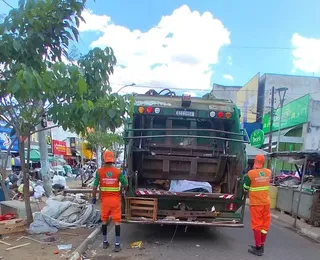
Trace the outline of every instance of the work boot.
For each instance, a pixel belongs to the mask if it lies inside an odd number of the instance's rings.
[[[264,245],[262,245],[261,248],[262,254],[264,254]],[[256,247],[252,245],[248,246],[253,249],[257,248]]]
[[[248,249],[248,252],[254,255],[258,256],[262,256],[263,254],[262,247],[256,248],[258,247],[252,246]]]
[[[120,252],[121,250],[121,245],[119,244],[115,244],[114,251],[115,252]]]
[[[103,249],[107,249],[109,246],[109,242],[103,242]]]

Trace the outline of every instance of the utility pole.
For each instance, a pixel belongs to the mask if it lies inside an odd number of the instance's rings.
[[[272,139],[273,125],[274,109],[274,99],[275,89],[276,88],[272,87],[271,98],[271,103],[270,118],[270,122],[269,139],[269,145],[268,143],[269,147],[268,152],[271,153],[272,151]],[[270,169],[271,164],[271,160],[269,158],[267,167]]]
[[[47,126],[47,121],[45,112],[43,112],[43,114],[41,118],[41,123],[36,128],[40,131],[36,134],[38,134],[39,146],[40,156],[41,170],[41,174],[43,183],[43,187],[47,197],[51,196],[52,192],[52,188],[51,177],[49,173],[49,165],[48,152],[48,148],[46,138],[46,130],[44,130]],[[43,103],[41,101],[41,107],[43,107]]]

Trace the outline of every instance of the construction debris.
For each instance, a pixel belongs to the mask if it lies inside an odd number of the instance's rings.
[[[8,246],[11,246],[11,244],[5,242],[0,240],[0,243]]]
[[[30,243],[27,243],[23,244],[11,247],[7,248],[6,247],[6,251],[8,251],[23,247],[30,245]]]

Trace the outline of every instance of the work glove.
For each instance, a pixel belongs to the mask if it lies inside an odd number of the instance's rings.
[[[96,198],[92,198],[92,204],[96,204]]]

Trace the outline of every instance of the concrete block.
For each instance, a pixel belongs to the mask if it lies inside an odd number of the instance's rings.
[[[18,218],[24,218],[26,217],[25,202],[16,200],[13,200],[9,201],[4,201],[0,202],[0,210],[1,214],[12,213],[16,214]],[[33,213],[39,211],[37,204],[33,203],[31,203],[31,208]]]

